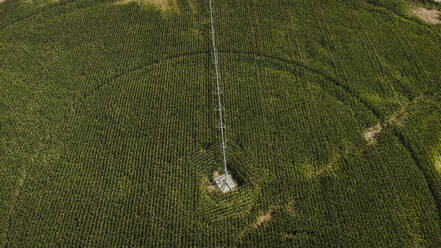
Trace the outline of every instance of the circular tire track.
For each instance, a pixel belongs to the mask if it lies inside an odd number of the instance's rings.
[[[297,61],[265,54],[248,51],[227,51],[219,50],[218,53],[237,55],[242,56],[246,56],[252,59],[269,64],[275,67],[281,64],[302,68],[307,71],[319,75],[340,89],[357,102],[359,102],[381,122],[382,120],[380,113],[370,104],[362,98],[358,96],[355,92],[333,77],[317,69]],[[119,78],[147,67],[168,62],[173,60],[184,59],[187,57],[205,54],[212,55],[207,51],[201,51],[168,57],[161,60],[146,64],[136,66],[126,71],[116,75],[110,78],[101,84],[95,87],[91,92],[84,94],[83,99],[87,99],[89,97],[94,95],[98,90],[107,85],[118,80]],[[438,211],[441,219],[441,204],[436,195],[436,189],[429,183],[430,177],[417,157],[415,151],[411,148],[409,144],[406,144],[404,135],[394,128],[392,128],[393,134],[399,141],[404,148],[406,148],[420,171],[423,175],[426,181],[428,188],[431,193],[436,205]],[[346,99],[342,99],[338,96],[334,95],[338,100],[344,103]],[[296,72],[290,71],[286,71],[292,74]]]

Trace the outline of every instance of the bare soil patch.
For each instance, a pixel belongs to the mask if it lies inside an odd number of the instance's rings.
[[[209,184],[211,185],[207,186],[207,188],[209,192],[213,192],[217,190],[219,190],[217,186],[214,184]]]
[[[212,179],[211,183],[207,188],[209,192],[213,192],[219,190],[220,190],[214,182],[214,179],[220,176],[220,175],[219,171],[214,171],[212,175]]]
[[[268,212],[263,215],[262,215],[257,218],[257,222],[254,225],[255,229],[256,228],[262,224],[262,223],[271,219],[273,215],[273,211],[271,210],[268,211]]]
[[[6,0],[0,0],[0,3],[4,2]]]
[[[264,222],[268,221],[274,216],[274,212],[273,210],[269,210],[268,212],[262,215],[257,217],[257,221],[254,223],[252,223],[239,233],[237,237],[238,239],[242,239],[246,234],[251,232],[256,228],[257,228]]]
[[[376,141],[376,135],[378,135],[382,130],[385,126],[384,124],[379,123],[374,126],[367,129],[364,133],[364,137],[366,141],[370,144],[374,144]]]
[[[28,174],[26,169],[24,169],[21,176],[18,180],[14,193],[12,197],[12,202],[9,211],[9,216],[12,216],[15,210],[16,203],[19,197],[24,184],[27,178]]]
[[[440,138],[440,142],[437,148],[436,146],[433,152],[432,159],[432,160],[434,163],[435,170],[441,175],[441,136]]]
[[[220,175],[219,171],[214,171],[212,177],[213,180],[218,177],[220,176]]]
[[[310,163],[306,163],[304,166],[304,172],[306,177],[310,179],[315,176],[330,175],[328,176],[334,175],[337,170],[338,170],[340,166],[339,161],[341,157],[341,154],[335,152],[326,164],[317,164],[311,161]]]
[[[422,7],[413,7],[412,9],[412,13],[424,21],[428,23],[435,24],[440,24],[441,22],[440,15],[440,11],[438,10],[433,10],[435,9],[430,10]]]
[[[382,124],[385,126],[395,124],[399,126],[404,126],[408,118],[409,114],[409,112],[407,112],[407,109],[409,104],[408,104],[402,108],[391,116],[388,120],[386,124]]]
[[[403,118],[398,117],[397,115],[394,115],[390,117],[389,120],[389,124],[395,123],[400,126],[403,126],[405,123],[405,119]],[[407,117],[407,116],[408,115],[404,116]],[[407,112],[406,114],[408,114]]]
[[[18,181],[17,188],[16,186],[15,194],[14,194],[16,198],[18,197],[21,191],[21,187],[22,188],[25,181],[27,177],[27,172],[28,171],[24,170],[22,175],[20,179]]]
[[[294,200],[289,201],[286,205],[285,204],[284,210],[291,215],[294,216],[296,215],[295,207],[295,203]]]
[[[383,129],[392,125],[404,126],[409,118],[410,113],[414,107],[424,100],[424,96],[419,96],[411,101],[403,104],[400,109],[395,112],[388,118],[378,123],[374,126],[367,129],[364,133],[364,137],[366,141],[370,144],[374,144],[376,141],[376,137]]]

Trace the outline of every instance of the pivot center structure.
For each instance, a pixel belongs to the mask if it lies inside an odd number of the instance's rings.
[[[228,172],[227,165],[226,152],[226,148],[225,127],[223,119],[223,110],[221,93],[220,84],[220,77],[218,56],[218,52],[216,47],[215,36],[214,20],[213,15],[214,11],[213,0],[209,0],[211,32],[212,36],[213,61],[215,67],[216,93],[218,102],[218,106],[216,109],[219,113],[219,128],[221,132],[221,145],[223,160],[225,174],[218,177],[214,180],[216,184],[223,193],[225,193],[231,190],[237,186],[231,176]]]

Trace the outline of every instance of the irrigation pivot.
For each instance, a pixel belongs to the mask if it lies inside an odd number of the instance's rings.
[[[225,174],[222,175],[214,179],[216,184],[223,193],[225,193],[231,190],[237,186],[232,177],[228,172],[227,166],[226,153],[226,148],[225,127],[223,119],[223,115],[222,110],[223,112],[222,99],[220,85],[220,78],[219,65],[218,52],[216,47],[215,36],[214,20],[213,15],[214,11],[213,0],[209,0],[209,5],[210,19],[212,39],[213,61],[215,68],[216,89],[216,93],[218,102],[218,106],[216,110],[219,112],[219,128],[221,132],[221,145],[223,158],[223,162]]]

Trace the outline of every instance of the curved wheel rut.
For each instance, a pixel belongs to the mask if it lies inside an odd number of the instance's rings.
[[[300,67],[307,71],[321,76],[343,91],[354,100],[360,103],[370,112],[376,117],[378,121],[383,121],[378,111],[365,100],[357,95],[354,91],[335,78],[317,69],[298,61],[288,59],[255,52],[235,51],[226,51],[220,50],[217,52],[224,54],[230,54],[234,55],[247,56],[252,59],[256,59],[267,63],[270,62],[273,66],[279,63],[296,67]],[[86,99],[96,93],[102,87],[109,84],[126,75],[140,70],[147,67],[152,66],[170,61],[198,55],[206,54],[210,55],[209,51],[200,51],[187,54],[178,55],[170,57],[151,63],[137,66],[129,70],[116,75],[110,78],[101,84],[95,87],[93,91],[88,94],[85,94],[83,99]],[[434,200],[441,219],[441,203],[437,200],[436,191],[433,186],[429,183],[430,179],[420,161],[419,161],[411,147],[404,142],[403,135],[396,130],[393,130],[394,135],[409,153],[424,177],[426,181],[428,188],[431,193]],[[335,95],[335,97],[344,103],[344,100]],[[293,74],[293,71],[286,71]]]
[[[160,60],[152,62],[145,64],[141,64],[137,66],[130,68],[129,70],[118,73],[109,78],[100,84],[99,84],[92,89],[92,91],[84,93],[83,95],[83,99],[86,99],[94,94],[103,87],[114,82],[122,77],[146,68],[157,65],[166,63],[175,60],[177,60],[189,57],[203,55],[201,54],[205,54],[208,52],[197,51],[196,52],[186,53],[187,54],[176,55],[164,58]]]
[[[28,21],[35,17],[44,12],[58,7],[62,7],[76,2],[74,1],[70,2],[68,1],[64,1],[56,4],[52,4],[46,7],[42,7],[42,8],[37,10],[22,17],[11,22],[0,25],[0,31],[1,31],[7,27],[24,22]],[[104,3],[98,3],[98,4],[82,8],[75,9],[69,12],[69,14],[71,14],[77,12],[83,11],[90,8],[97,7],[95,6],[106,4]],[[59,16],[65,14],[64,12],[63,14],[58,14],[50,16],[53,17]]]

